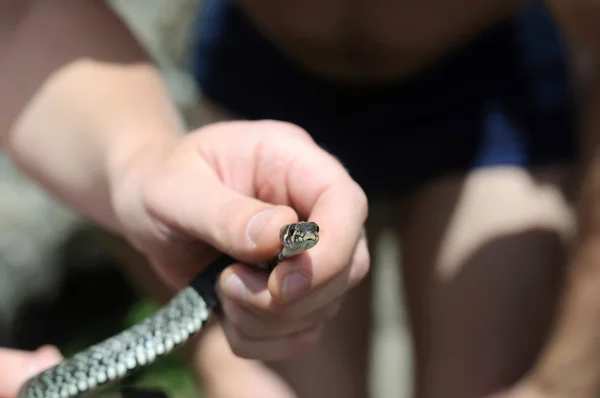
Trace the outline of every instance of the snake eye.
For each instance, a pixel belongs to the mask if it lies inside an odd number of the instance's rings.
[[[288,230],[289,233],[292,234],[295,232],[295,226],[293,225],[291,225]]]
[[[319,233],[317,232],[319,232],[319,228],[318,224],[314,223],[314,228],[315,232]]]

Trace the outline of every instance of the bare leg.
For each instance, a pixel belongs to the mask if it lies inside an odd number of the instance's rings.
[[[430,183],[414,195],[407,213],[408,217],[402,227],[405,289],[411,320],[415,345],[416,365],[415,396],[419,398],[477,398],[507,386],[516,381],[532,366],[552,324],[556,300],[561,286],[567,243],[574,225],[571,210],[561,187],[568,175],[564,170],[556,169],[533,173],[518,168],[501,167],[474,171],[464,178],[448,178]]]

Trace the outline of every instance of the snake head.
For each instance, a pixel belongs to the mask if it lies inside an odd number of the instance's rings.
[[[314,222],[299,222],[297,223],[287,224],[281,228],[280,235],[280,239],[282,244],[290,249],[297,249],[302,248],[302,250],[308,250],[317,244],[319,240],[319,226]]]

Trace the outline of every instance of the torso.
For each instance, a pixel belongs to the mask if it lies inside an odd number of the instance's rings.
[[[348,82],[381,82],[400,79],[414,73],[467,41],[489,27],[513,14],[521,4],[521,0],[429,0],[425,1],[407,0],[403,1],[383,0],[239,0],[246,13],[260,31],[276,45],[283,54],[322,77]]]

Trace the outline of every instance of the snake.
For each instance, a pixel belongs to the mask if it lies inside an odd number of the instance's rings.
[[[118,382],[167,355],[200,332],[220,309],[216,286],[220,274],[227,266],[240,262],[226,254],[221,254],[219,258],[201,272],[167,303],[152,315],[127,329],[81,351],[34,376],[25,382],[18,393],[17,398],[65,398],[91,395]],[[311,221],[303,221],[284,225],[280,230],[279,239],[283,247],[275,257],[264,263],[252,265],[270,273],[280,262],[302,253],[314,247],[319,242],[319,225]]]

